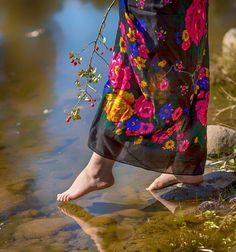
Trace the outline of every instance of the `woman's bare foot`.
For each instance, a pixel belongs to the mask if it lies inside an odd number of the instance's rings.
[[[74,200],[88,193],[93,191],[103,189],[112,186],[114,183],[114,178],[112,173],[112,169],[114,162],[113,160],[107,159],[101,156],[94,152],[89,162],[85,168],[81,172],[77,177],[69,189],[62,193],[57,195],[57,200],[63,202],[67,202],[71,200]]]
[[[187,176],[182,175],[166,174],[161,174],[158,178],[154,180],[152,184],[150,184],[148,188],[145,189],[148,190],[156,190],[161,189],[170,185],[172,185],[181,182],[185,184],[189,184],[198,185],[203,182],[203,175],[199,175],[193,176],[185,175]]]

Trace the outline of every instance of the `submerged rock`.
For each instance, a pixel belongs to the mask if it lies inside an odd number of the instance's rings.
[[[204,182],[199,185],[195,185],[185,184],[179,183],[159,190],[153,191],[153,193],[165,200],[179,200],[202,199],[206,199],[210,197],[214,197],[219,196],[219,193],[225,191],[233,186],[236,182],[236,172],[217,171],[215,172],[211,172],[204,175]]]
[[[17,194],[22,194],[26,192],[27,192],[27,191],[31,186],[33,182],[33,179],[29,178],[25,178],[27,179],[23,179],[15,182],[7,186],[7,189],[11,192]]]
[[[213,157],[217,157],[223,154],[228,154],[226,155],[233,153],[233,148],[235,144],[236,146],[236,131],[232,129],[218,125],[208,125],[207,128],[207,132],[208,138],[207,142],[208,156]]]
[[[60,231],[66,226],[72,222],[72,220],[70,220],[58,217],[53,217],[55,218],[41,218],[33,220],[31,220],[18,226],[15,233],[14,234],[14,238],[22,240],[23,239],[34,239],[45,238],[45,237],[53,235]]]

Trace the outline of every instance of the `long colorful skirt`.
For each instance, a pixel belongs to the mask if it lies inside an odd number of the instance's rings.
[[[202,175],[204,171],[207,154],[207,115],[209,99],[209,58],[208,35],[208,0],[119,0],[119,20],[114,48],[108,71],[108,78],[103,90],[102,98],[90,128],[88,142],[88,147],[103,157],[156,172],[180,175]]]

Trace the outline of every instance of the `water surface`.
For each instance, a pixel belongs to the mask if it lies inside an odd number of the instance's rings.
[[[0,248],[16,251],[73,251],[87,247],[91,251],[96,251],[96,241],[92,240],[71,217],[66,217],[57,206],[55,199],[56,194],[69,186],[73,178],[87,163],[92,153],[87,146],[88,130],[96,109],[84,104],[82,111],[83,120],[69,124],[65,123],[66,113],[75,102],[76,90],[73,82],[76,76],[77,69],[70,64],[67,57],[68,52],[79,50],[95,38],[99,23],[109,3],[105,1],[77,1],[73,0],[61,1],[36,1],[0,0],[0,120],[0,216],[1,220],[0,233]],[[140,209],[154,202],[156,212],[167,212],[165,208],[143,189],[158,175],[152,172],[119,163],[116,163],[114,171],[117,183],[114,187],[87,195],[76,202],[88,214],[95,215],[110,214],[127,209]],[[235,16],[236,6],[236,1],[212,1],[210,8],[210,36],[211,54],[220,54],[222,37],[229,28],[236,26]],[[230,101],[220,94],[217,86],[213,86],[209,114],[209,123],[219,122],[231,126],[235,125],[235,116],[225,113],[218,118],[213,117],[216,109],[230,105]],[[105,32],[109,45],[113,47],[118,19],[118,11],[115,7],[110,14]],[[128,222],[121,222],[127,227],[130,217],[134,226],[145,219],[136,218],[141,212],[129,212]],[[107,73],[106,66],[98,59],[94,61],[105,80]],[[89,56],[89,51],[84,55],[85,63]],[[105,55],[108,60],[111,55],[108,51]],[[28,232],[35,229],[39,230],[35,233]],[[99,88],[102,91],[103,85],[101,81]],[[124,235],[123,239],[129,239]]]

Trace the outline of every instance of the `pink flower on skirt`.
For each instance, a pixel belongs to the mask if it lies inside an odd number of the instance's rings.
[[[137,30],[136,30],[135,34],[135,38],[138,43],[140,44],[144,44],[145,42],[143,35],[143,33]]]
[[[198,100],[195,106],[196,111],[197,113],[197,117],[199,121],[200,121],[203,126],[207,126],[207,115],[209,99],[209,93],[208,91],[205,95],[205,99],[203,100]]]
[[[120,21],[120,25],[119,25],[121,33],[123,37],[124,38],[126,34],[125,30],[125,26],[122,21]]]
[[[169,85],[169,81],[167,79],[163,79],[162,81],[158,83],[158,88],[162,91],[164,91],[168,89]]]
[[[136,62],[135,62],[133,57],[130,53],[129,58],[130,63],[132,66],[136,66]]]
[[[185,25],[191,39],[195,45],[198,45],[202,37],[206,31],[206,0],[193,0],[192,4],[190,6],[187,10],[185,18]]]
[[[145,45],[140,45],[138,49],[139,55],[141,57],[145,59],[149,58],[148,57],[148,52],[149,52],[147,48],[146,49]]]
[[[202,66],[199,72],[198,79],[201,80],[204,76],[205,78],[205,68],[203,67]]]
[[[125,132],[126,135],[129,136],[137,136],[141,133],[139,131],[135,131],[129,130],[127,129]]]
[[[138,131],[140,134],[147,134],[151,133],[154,128],[154,125],[152,123],[148,123],[142,122],[140,123],[140,127]]]
[[[204,92],[205,91],[201,90],[197,97],[200,99],[204,97]]]
[[[134,112],[139,116],[143,118],[148,118],[152,116],[155,112],[155,108],[152,102],[152,101],[147,101],[144,95],[142,95],[136,99],[134,106]]]
[[[180,140],[183,139],[184,135],[183,133],[179,133],[178,135],[177,133],[176,140]]]
[[[151,140],[151,142],[155,143],[153,142],[163,143],[163,141],[169,139],[168,133],[167,135],[164,131],[164,133],[159,133],[152,135]]]
[[[190,43],[191,45],[190,40],[186,40],[188,41],[183,41],[181,47],[182,45],[182,49],[185,51],[189,49],[190,47]]]
[[[181,107],[177,107],[179,108],[176,108],[172,115],[172,119],[175,121],[179,119],[179,118],[182,114],[183,113],[183,109]]]
[[[111,64],[110,62],[108,74],[109,76],[111,85],[115,88],[117,88],[125,90],[130,88],[130,85],[129,81],[131,77],[131,71],[129,67],[127,66],[123,66],[122,56],[120,52],[119,52],[117,56],[115,57],[116,52],[113,52],[112,57]]]
[[[189,146],[189,141],[186,139],[184,140],[180,143],[179,150],[181,152],[185,151]]]

